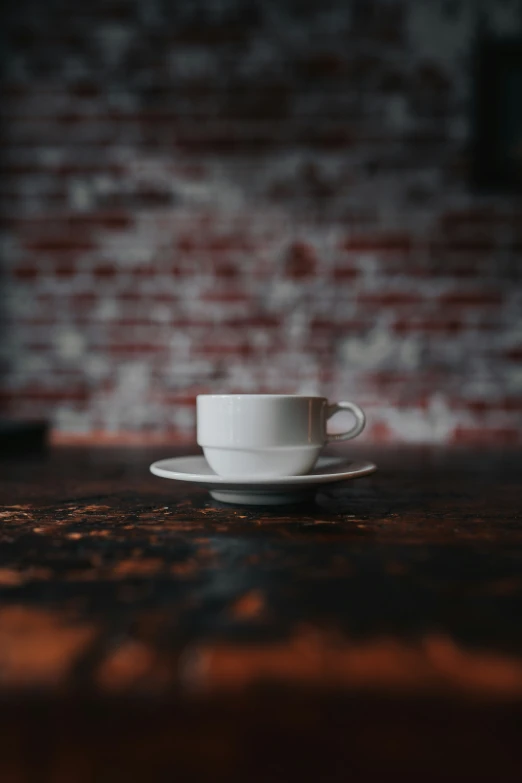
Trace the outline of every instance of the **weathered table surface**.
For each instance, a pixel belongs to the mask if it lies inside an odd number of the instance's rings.
[[[381,469],[372,476],[319,491],[314,505],[262,508],[226,506],[212,501],[205,490],[153,477],[147,472],[150,461],[177,453],[175,449],[58,448],[43,457],[0,461],[0,781],[60,781],[169,780],[285,783],[292,780],[345,781],[423,780],[519,781],[522,776],[522,454],[511,451],[407,449],[377,453],[359,449],[356,455],[373,457]]]

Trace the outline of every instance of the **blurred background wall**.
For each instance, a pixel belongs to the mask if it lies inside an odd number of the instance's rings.
[[[469,175],[474,43],[480,21],[493,36],[522,31],[521,3],[512,1],[266,0],[89,0],[10,0],[2,28],[2,144],[1,148],[2,316],[0,411],[8,417],[48,417],[61,434],[141,433],[147,436],[193,436],[195,394],[206,391],[302,392],[354,399],[367,408],[370,419],[366,441],[522,441],[522,200],[512,195],[473,193]]]

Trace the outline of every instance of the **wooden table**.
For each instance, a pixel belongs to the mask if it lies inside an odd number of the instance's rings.
[[[522,780],[522,455],[513,451],[357,450],[356,456],[372,456],[381,470],[372,476],[318,492],[314,505],[262,508],[225,506],[212,501],[204,490],[150,476],[148,462],[176,453],[175,449],[57,448],[45,456],[1,461],[0,596],[0,781],[20,781],[220,781],[248,783],[300,781],[452,781],[518,781]]]

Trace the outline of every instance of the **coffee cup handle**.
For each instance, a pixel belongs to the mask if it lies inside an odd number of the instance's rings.
[[[345,432],[337,433],[326,433],[326,439],[328,443],[332,442],[348,440],[353,438],[360,434],[365,427],[366,419],[364,412],[357,404],[347,401],[342,401],[330,404],[327,406],[327,420],[339,412],[347,410],[351,412],[355,419],[355,424],[351,429]]]

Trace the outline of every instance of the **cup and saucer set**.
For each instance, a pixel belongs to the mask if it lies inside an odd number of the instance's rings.
[[[350,461],[343,457],[320,456],[321,449],[328,443],[348,440],[358,436],[365,426],[365,415],[360,407],[349,401],[330,403],[326,398],[315,396],[264,394],[211,394],[197,396],[197,442],[203,451],[202,455],[178,457],[157,461],[150,466],[150,472],[159,477],[196,484],[207,488],[214,499],[226,503],[254,505],[273,505],[299,502],[308,498],[320,487],[367,475],[377,469],[370,461]],[[335,434],[327,432],[327,420],[340,411],[349,411],[356,420],[350,430]]]

